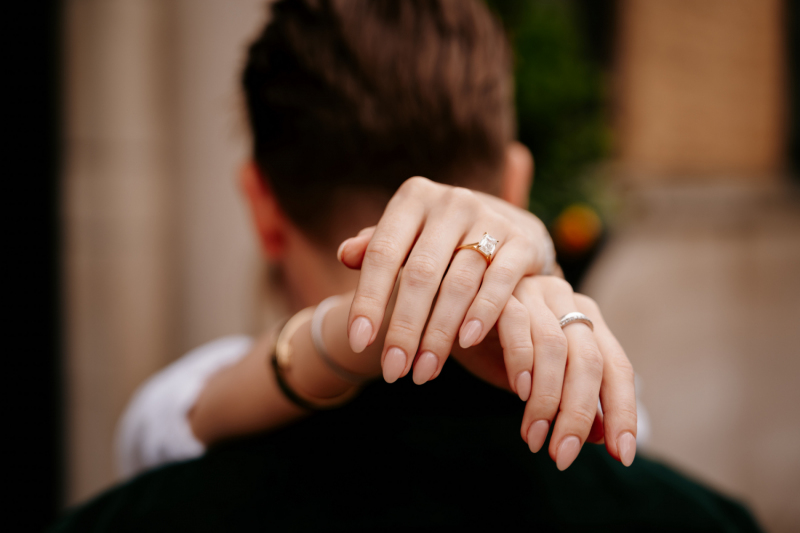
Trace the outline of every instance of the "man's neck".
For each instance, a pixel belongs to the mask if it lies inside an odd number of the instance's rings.
[[[287,251],[281,266],[283,271],[290,310],[294,312],[306,307],[318,304],[322,300],[332,295],[345,293],[355,289],[357,283],[359,272],[350,270],[339,262],[335,256],[335,252],[321,249],[311,243],[297,231],[287,241]]]

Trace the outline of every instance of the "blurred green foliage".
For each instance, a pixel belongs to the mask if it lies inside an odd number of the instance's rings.
[[[580,22],[578,5],[568,0],[486,0],[489,6],[503,22],[515,53],[516,101],[518,121],[518,138],[531,149],[535,159],[536,171],[531,197],[531,210],[549,225],[569,205],[580,202],[590,205],[601,212],[597,180],[589,175],[592,165],[606,156],[610,146],[610,134],[605,114],[605,95],[602,69],[586,48],[588,42]]]

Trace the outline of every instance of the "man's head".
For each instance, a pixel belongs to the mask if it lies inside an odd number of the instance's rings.
[[[510,50],[501,27],[482,2],[473,0],[283,0],[272,5],[271,20],[250,48],[243,79],[253,140],[254,169],[289,221],[315,243],[334,246],[354,228],[341,228],[342,213],[353,212],[353,199],[371,198],[381,207],[405,179],[418,174],[437,181],[501,193],[502,177],[514,133]]]

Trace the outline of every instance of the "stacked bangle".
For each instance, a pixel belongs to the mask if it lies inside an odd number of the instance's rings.
[[[341,406],[357,394],[359,387],[353,386],[337,396],[329,398],[318,398],[291,387],[286,380],[286,374],[291,368],[292,355],[291,339],[301,325],[307,322],[313,314],[313,308],[307,308],[293,316],[285,323],[276,337],[271,352],[270,363],[273,369],[277,384],[286,397],[294,404],[304,409],[314,411],[331,409]]]

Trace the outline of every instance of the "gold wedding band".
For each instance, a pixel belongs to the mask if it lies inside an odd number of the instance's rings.
[[[479,242],[458,246],[455,251],[456,253],[463,249],[468,249],[476,251],[483,256],[487,263],[487,266],[491,264],[499,241],[491,236],[486,231]]]

